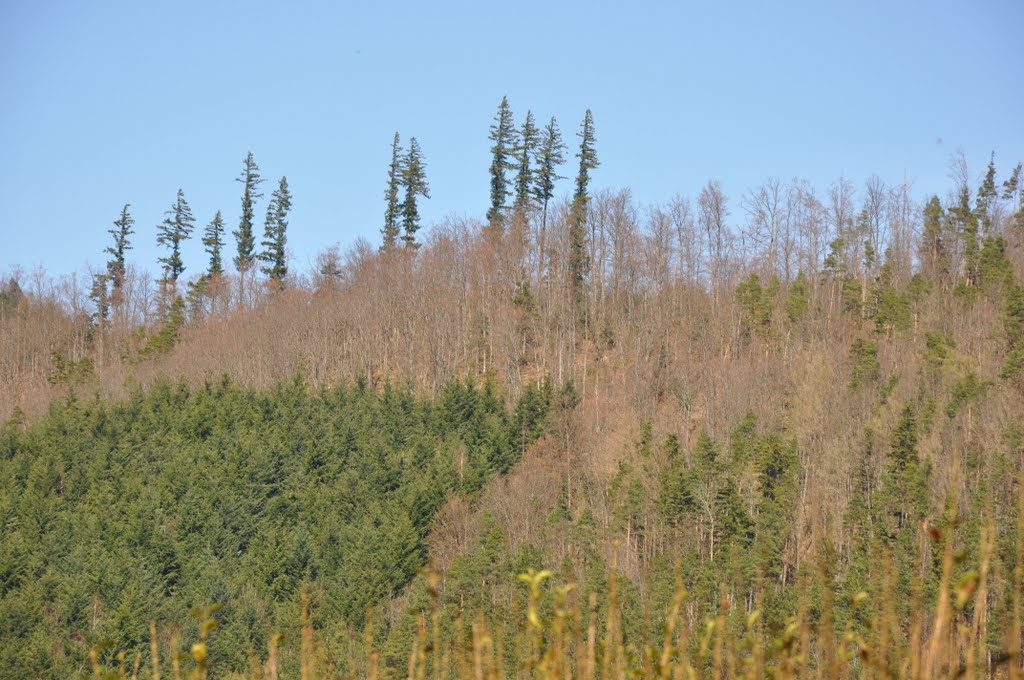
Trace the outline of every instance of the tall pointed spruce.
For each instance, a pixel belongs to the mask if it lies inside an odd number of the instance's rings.
[[[557,168],[565,162],[564,152],[567,148],[562,138],[556,119],[552,117],[550,121],[540,134],[541,138],[537,159],[536,181],[533,187],[533,195],[542,208],[542,227],[546,227],[546,218],[549,201],[553,198],[556,181],[563,178],[557,172]]]
[[[514,208],[517,213],[523,213],[529,205],[534,181],[535,171],[531,165],[536,155],[541,140],[540,131],[535,124],[532,112],[528,111],[519,136],[519,144],[516,151],[517,173],[515,183],[515,193]]]
[[[134,220],[129,211],[130,204],[126,203],[123,207],[119,218],[113,222],[115,228],[108,230],[114,241],[113,245],[106,248],[104,252],[108,253],[112,257],[107,263],[107,271],[106,275],[111,285],[111,303],[116,306],[120,300],[120,296],[126,272],[125,255],[126,251],[131,249],[129,238],[133,231]]]
[[[287,240],[288,214],[292,205],[292,197],[290,193],[286,177],[282,176],[278,187],[273,193],[267,208],[265,223],[264,240],[260,242],[264,249],[259,255],[259,259],[266,264],[260,269],[269,279],[272,284],[278,287],[282,286],[287,273],[286,253],[285,248]]]
[[[383,249],[395,247],[400,234],[400,222],[402,214],[399,196],[403,181],[404,163],[403,150],[401,146],[399,133],[395,131],[392,147],[392,157],[388,172],[388,182],[385,194],[386,206],[384,224],[382,229],[383,241]]]
[[[224,229],[224,224],[221,212],[218,210],[213,219],[205,228],[201,242],[205,250],[210,256],[207,277],[213,277],[223,274],[222,249],[224,245],[223,239]]]
[[[411,137],[409,144],[409,148],[402,167],[402,183],[405,189],[404,199],[401,205],[403,234],[402,238],[406,246],[410,248],[419,247],[414,236],[420,227],[420,217],[417,204],[417,196],[430,197],[425,171],[426,165],[417,138]]]
[[[894,430],[883,476],[879,502],[881,513],[881,539],[892,551],[893,560],[897,569],[897,589],[902,601],[909,602],[912,589],[913,573],[917,566],[917,543],[921,523],[929,512],[929,464],[919,458],[917,426],[913,411],[910,406],[905,406]]]
[[[242,276],[251,269],[255,258],[254,209],[256,201],[263,197],[258,188],[263,181],[259,173],[259,168],[254,160],[252,152],[249,152],[244,162],[244,167],[242,172],[236,180],[244,185],[242,200],[242,212],[237,232],[233,232],[237,242],[237,255],[234,259],[234,265]]]
[[[194,217],[182,189],[178,189],[176,201],[169,210],[165,212],[166,218],[158,227],[157,243],[170,251],[167,256],[158,258],[158,262],[162,265],[163,275],[162,282],[168,289],[171,300],[176,296],[176,287],[177,281],[185,269],[181,254],[181,243],[191,235],[194,228]]]
[[[503,97],[493,123],[490,127],[489,140],[493,142],[491,149],[492,159],[490,168],[491,182],[491,205],[486,215],[492,225],[500,225],[506,205],[506,201],[509,193],[509,180],[506,173],[512,169],[516,149],[517,137],[513,116],[507,97]]]
[[[996,172],[993,152],[990,159],[984,179],[976,194],[976,206],[975,210],[980,228],[979,234],[982,239],[990,234],[992,227],[992,209],[998,197],[995,176]]]
[[[581,138],[580,148],[576,156],[580,161],[571,213],[569,235],[569,260],[570,292],[578,320],[585,321],[584,282],[589,269],[589,257],[587,251],[587,233],[586,228],[589,197],[588,189],[590,178],[590,171],[598,167],[599,163],[594,146],[595,142],[594,126],[591,111],[587,108],[585,117],[577,136]]]
[[[109,275],[105,273],[94,273],[89,291],[89,297],[95,304],[96,310],[92,316],[94,324],[102,330],[110,315],[111,297],[107,286]],[[99,339],[102,343],[102,333]]]

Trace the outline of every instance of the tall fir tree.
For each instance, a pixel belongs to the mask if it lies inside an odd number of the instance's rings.
[[[952,228],[961,242],[961,270],[964,279],[963,283],[968,286],[976,286],[980,280],[979,265],[980,243],[977,216],[970,206],[970,187],[964,182],[960,185],[956,203],[950,206],[947,212],[949,221]]]
[[[93,323],[101,329],[109,318],[111,302],[111,296],[108,287],[109,275],[105,273],[93,273],[89,293],[89,297],[93,302],[95,306],[95,311],[92,317]]]
[[[163,273],[162,281],[170,290],[172,297],[176,294],[176,283],[185,269],[181,254],[181,245],[191,234],[194,228],[194,217],[182,189],[178,189],[176,201],[169,210],[165,212],[166,218],[158,227],[157,243],[170,251],[167,256],[158,258],[158,262],[162,265]]]
[[[929,510],[929,465],[918,457],[918,429],[913,409],[908,405],[903,410],[893,434],[879,496],[880,517],[879,526],[881,542],[892,550],[893,559],[897,568],[898,582],[897,588],[902,600],[910,601],[912,575],[916,567],[917,543],[919,529]]]
[[[579,165],[571,213],[569,234],[569,280],[571,298],[578,322],[585,322],[585,305],[584,284],[590,265],[587,249],[587,214],[589,199],[588,189],[591,171],[600,165],[596,154],[594,126],[591,111],[587,108],[580,130],[577,134],[581,141],[579,151],[576,156],[579,160]]]
[[[949,274],[949,259],[944,210],[938,197],[933,195],[926,204],[923,210],[923,228],[919,248],[922,267],[926,276],[937,283],[944,284]]]
[[[409,148],[402,167],[402,182],[405,192],[401,207],[403,233],[402,238],[405,245],[410,248],[418,247],[415,236],[420,227],[420,218],[417,202],[417,196],[430,197],[425,171],[426,164],[417,139],[412,137],[409,143]]]
[[[976,194],[976,204],[975,211],[980,230],[978,237],[982,240],[990,234],[992,229],[992,209],[998,197],[995,178],[996,172],[993,152],[990,159],[984,179]]]
[[[279,182],[278,188],[274,190],[266,212],[264,239],[261,243],[263,249],[259,255],[259,259],[266,264],[260,269],[269,279],[272,284],[278,287],[282,286],[287,273],[286,252],[287,232],[288,222],[287,218],[292,206],[292,197],[290,193],[286,177],[282,176]]]
[[[540,131],[536,126],[532,113],[528,111],[519,135],[519,143],[516,153],[517,171],[515,183],[515,192],[514,209],[519,213],[525,212],[530,202],[535,173],[532,164],[536,156],[541,139]]]
[[[580,139],[580,148],[576,156],[580,160],[574,197],[574,205],[580,205],[584,210],[589,199],[588,189],[590,180],[590,171],[597,168],[600,164],[596,154],[594,125],[591,110],[587,108],[580,130],[577,135]]]
[[[115,306],[119,303],[126,271],[125,253],[131,249],[129,238],[134,232],[132,228],[135,222],[129,211],[130,204],[126,203],[123,207],[119,218],[113,222],[114,228],[107,231],[113,238],[113,245],[106,248],[105,252],[112,257],[107,263],[107,270],[106,275],[111,285],[111,301]]]
[[[1016,200],[1021,187],[1021,181],[1022,169],[1024,169],[1024,164],[1018,163],[1014,168],[1009,178],[1002,183],[1003,191],[1001,198],[1005,200]],[[1013,208],[1017,208],[1016,204],[1014,204]]]
[[[395,131],[392,146],[392,156],[388,171],[388,182],[385,194],[386,206],[383,230],[383,249],[388,249],[395,246],[399,239],[402,215],[402,206],[399,197],[403,182],[404,168],[404,159],[403,150],[400,144],[400,134]]]
[[[556,119],[552,117],[547,125],[540,134],[540,143],[537,160],[536,180],[533,187],[533,194],[535,199],[542,208],[542,227],[546,227],[546,220],[548,204],[554,195],[554,190],[557,180],[564,178],[557,174],[558,167],[565,163],[564,153],[567,147],[562,138]]]
[[[254,233],[255,203],[264,195],[258,190],[263,181],[259,172],[259,168],[254,159],[252,152],[248,152],[242,173],[236,180],[243,184],[242,209],[238,230],[233,233],[237,242],[237,254],[234,260],[235,268],[243,275],[251,269],[255,259],[255,237]]]
[[[491,182],[491,205],[486,215],[491,225],[500,226],[506,206],[510,183],[506,173],[512,170],[517,143],[517,138],[513,115],[507,97],[503,97],[493,123],[490,127],[489,140],[494,143],[491,148],[492,160],[490,168]]]
[[[218,210],[212,220],[205,228],[201,243],[209,256],[209,265],[207,275],[209,277],[219,276],[223,273],[222,250],[224,245],[223,236],[225,228],[221,212]]]

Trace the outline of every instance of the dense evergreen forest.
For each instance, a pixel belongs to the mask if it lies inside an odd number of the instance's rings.
[[[146,646],[151,618],[178,629],[187,628],[195,604],[222,604],[220,637],[228,642],[212,658],[229,667],[244,667],[246,651],[298,620],[294,607],[302,581],[318,584],[323,625],[362,625],[365,609],[397,594],[425,561],[428,531],[437,509],[452,492],[474,497],[491,476],[508,471],[538,434],[552,400],[549,387],[527,391],[511,412],[490,383],[481,388],[452,381],[432,403],[416,397],[411,388],[386,386],[378,392],[361,381],[312,394],[300,380],[257,394],[225,379],[194,389],[164,381],[115,403],[72,400],[55,405],[46,419],[24,431],[4,430],[0,574],[3,588],[1,665],[9,677],[33,677],[42,671],[72,677],[84,661],[83,648],[109,641],[115,650]]]
[[[209,259],[187,280],[181,248],[196,224],[182,190],[154,234],[165,252],[157,281],[126,258],[137,226],[127,204],[114,221],[106,266],[85,279],[10,272],[0,292],[0,540],[0,676],[74,677],[90,671],[89,650],[115,666],[119,649],[150,659],[151,620],[166,664],[207,628],[189,610],[219,604],[210,641],[210,667],[237,673],[268,661],[267,641],[282,632],[282,668],[308,674],[306,628],[317,633],[319,668],[360,675],[424,673],[428,652],[471,638],[522,674],[538,669],[564,624],[578,636],[564,668],[584,669],[587,630],[604,630],[602,676],[655,673],[668,611],[673,660],[722,677],[766,671],[878,677],[989,673],[1020,677],[1024,435],[1024,213],[1021,165],[999,176],[994,156],[979,176],[956,154],[949,195],[916,197],[909,185],[841,178],[826,187],[773,180],[733,198],[715,181],[661,205],[637,206],[628,190],[592,190],[599,149],[594,117],[587,110],[577,132],[570,194],[559,194],[569,150],[554,119],[540,128],[530,112],[519,124],[503,99],[491,127],[490,206],[484,219],[450,219],[422,231],[417,202],[430,197],[424,149],[395,133],[386,174],[381,241],[324,250],[312,272],[295,271],[285,256],[292,192],[283,176],[263,207],[259,166],[251,153],[244,159],[235,255],[225,252],[228,226],[218,211],[202,234]],[[462,672],[454,655],[434,658],[430,673]],[[263,241],[255,236],[256,210],[266,209]],[[364,629],[381,665],[364,660]]]

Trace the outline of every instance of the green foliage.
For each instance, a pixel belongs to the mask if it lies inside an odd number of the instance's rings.
[[[910,294],[899,290],[895,282],[891,253],[887,251],[886,260],[879,273],[873,292],[872,308],[869,315],[874,318],[877,331],[891,337],[895,332],[908,330],[913,322],[913,317]]]
[[[850,349],[850,358],[853,365],[850,382],[851,389],[858,389],[863,386],[875,383],[880,376],[881,367],[877,357],[877,345],[874,341],[857,338],[852,343]]]
[[[946,407],[946,413],[949,418],[954,418],[959,410],[970,402],[977,399],[984,394],[984,392],[988,385],[987,381],[979,380],[976,374],[972,371],[956,382],[952,389],[950,399]]]
[[[757,436],[757,427],[758,421],[756,413],[749,409],[737,424],[730,434],[730,457],[733,464],[744,465],[752,458]]]
[[[179,188],[175,202],[166,213],[167,217],[158,227],[157,243],[171,250],[167,256],[158,258],[163,270],[163,281],[173,286],[184,271],[185,266],[181,257],[181,243],[191,235],[194,228],[194,218],[182,190]]]
[[[919,246],[919,253],[925,275],[933,281],[941,283],[947,282],[950,276],[951,267],[949,249],[951,240],[944,210],[938,197],[933,195],[924,207],[923,214],[923,230]]]
[[[937,332],[929,331],[925,335],[926,346],[924,357],[927,366],[933,369],[939,369],[951,358],[956,347],[955,341],[949,334]]]
[[[13,677],[34,677],[41,672],[67,678],[82,667],[88,647],[109,639],[112,649],[147,646],[149,620],[190,629],[189,608],[200,601],[223,605],[217,638],[247,641],[232,648],[214,645],[220,669],[243,670],[247,644],[262,647],[272,633],[291,626],[303,581],[317,584],[325,604],[318,614],[322,626],[361,625],[366,607],[379,604],[407,584],[425,560],[425,538],[436,509],[455,491],[473,492],[491,475],[508,468],[520,455],[518,443],[538,437],[549,388],[533,387],[511,415],[493,387],[452,382],[433,405],[417,397],[408,389],[387,385],[379,392],[352,384],[313,394],[299,380],[259,394],[224,380],[194,389],[164,381],[119,403],[68,401],[32,427],[0,430],[0,631],[0,664]],[[488,530],[480,558],[494,565],[503,549],[501,537]]]
[[[1000,377],[1007,379],[1012,379],[1021,375],[1024,370],[1024,344],[1013,348],[1008,353],[1000,373]]]
[[[384,225],[381,231],[383,238],[383,249],[387,249],[395,246],[400,234],[400,219],[401,215],[399,194],[402,182],[404,159],[403,150],[401,146],[399,133],[395,131],[393,140],[391,161],[388,168],[388,180],[385,195],[386,208],[385,210]]]
[[[979,284],[982,290],[989,292],[1001,292],[1011,290],[1014,284],[1014,273],[1013,266],[1007,256],[1007,242],[1002,236],[989,236],[984,241],[979,260]]]
[[[536,179],[533,189],[534,198],[542,206],[543,220],[545,226],[548,204],[554,196],[554,190],[556,181],[563,178],[557,174],[558,167],[565,163],[564,153],[567,148],[563,140],[556,120],[553,116],[540,134],[540,144],[537,159],[538,167],[536,173]]]
[[[119,298],[119,292],[123,286],[126,269],[125,254],[132,248],[129,238],[134,232],[132,228],[134,224],[134,220],[129,211],[130,204],[126,203],[123,207],[119,218],[113,222],[115,228],[107,231],[113,237],[113,244],[103,251],[112,257],[107,263],[107,270],[106,275],[110,282],[115,299]]]
[[[53,349],[51,353],[51,367],[48,382],[53,385],[62,385],[71,386],[80,385],[90,381],[95,377],[93,362],[88,356],[76,360],[70,359],[62,352]]]
[[[773,278],[767,286],[762,286],[759,277],[756,273],[751,273],[747,280],[738,285],[736,291],[736,299],[743,312],[743,333],[748,336],[753,334],[767,340],[771,337],[771,325],[774,306],[774,301],[779,285],[777,279]]]
[[[875,293],[876,297],[875,320],[877,331],[889,336],[898,331],[908,330],[913,325],[913,313],[909,296],[899,291],[894,287],[890,286],[877,288]]]
[[[595,146],[595,135],[593,119],[591,111],[587,109],[579,131],[577,135],[580,139],[580,146],[576,156],[579,160],[579,167],[575,183],[574,206],[582,201],[584,207],[589,195],[588,190],[591,171],[600,165],[597,156]],[[585,220],[585,216],[580,218]]]
[[[534,183],[535,170],[532,166],[541,142],[541,134],[534,121],[532,112],[528,111],[519,135],[519,142],[516,152],[517,173],[515,183],[515,198],[514,205],[516,210],[521,212],[525,210],[529,204]]]
[[[826,274],[835,279],[844,277],[846,273],[845,260],[845,254],[847,243],[845,239],[841,238],[835,238],[829,245],[829,251],[823,262],[823,267]]]
[[[863,304],[862,293],[863,289],[860,281],[856,279],[845,279],[842,284],[842,289],[841,293],[844,307],[847,311],[859,314],[863,311]]]
[[[568,269],[570,294],[577,321],[582,322],[585,316],[585,294],[584,283],[590,268],[590,261],[587,248],[588,239],[586,226],[589,201],[588,189],[591,171],[599,166],[595,148],[595,133],[591,111],[587,109],[580,130],[577,135],[581,140],[580,147],[576,157],[580,160],[573,199],[569,230],[569,246]]]
[[[222,251],[224,244],[223,237],[225,228],[221,212],[219,209],[209,224],[205,227],[203,237],[201,242],[210,259],[206,277],[212,277],[217,276],[223,273]]]
[[[417,139],[412,137],[409,144],[409,148],[402,164],[402,185],[404,189],[404,196],[401,207],[403,233],[402,238],[406,246],[410,248],[417,248],[416,233],[420,227],[420,218],[417,202],[417,197],[422,196],[426,198],[430,197],[425,170],[426,164]]]
[[[1007,298],[1004,320],[1004,329],[1007,341],[1008,351],[1000,376],[1007,379],[1018,376],[1024,368],[1024,286],[1014,286]]]
[[[783,306],[787,318],[790,323],[795,324],[799,322],[805,314],[808,308],[808,286],[806,278],[802,270],[800,271],[795,279],[788,288],[786,297]]]
[[[896,387],[899,383],[899,375],[892,375],[882,386],[879,391],[879,404],[886,404],[893,393]]]
[[[257,257],[266,264],[260,269],[275,285],[281,286],[287,273],[286,250],[288,221],[287,217],[292,205],[292,197],[289,190],[286,177],[282,176],[277,189],[273,192],[266,213],[264,239],[261,243],[264,249]]]
[[[904,408],[893,433],[879,492],[877,526],[881,543],[891,550],[898,577],[897,591],[900,596],[901,607],[909,607],[913,575],[916,565],[918,532],[921,523],[929,511],[929,466],[919,458],[917,450],[918,438],[917,423],[911,406]]]
[[[509,180],[506,173],[513,169],[513,163],[517,146],[517,138],[513,115],[507,97],[503,97],[493,123],[490,128],[489,139],[493,144],[491,148],[492,158],[490,169],[491,180],[490,187],[491,205],[487,212],[487,218],[492,225],[500,222],[503,217],[509,190]]]
[[[95,304],[96,310],[92,316],[93,321],[98,325],[103,324],[108,318],[111,305],[111,297],[108,287],[109,276],[106,274],[92,274],[92,281],[89,292],[89,297]]]
[[[249,152],[244,162],[243,173],[235,180],[243,184],[242,207],[242,212],[237,230],[233,232],[237,243],[237,254],[233,261],[237,270],[242,273],[247,272],[251,267],[255,259],[255,237],[254,233],[255,213],[255,202],[264,196],[258,189],[263,180],[259,173],[259,168],[254,159],[252,152]]]
[[[961,242],[965,276],[961,284],[969,288],[977,285],[980,277],[978,263],[980,246],[977,215],[970,207],[970,188],[964,184],[960,188],[957,203],[949,207],[948,214],[951,230],[955,233]]]
[[[918,302],[933,291],[933,284],[920,272],[916,272],[911,278],[907,287],[907,294],[912,302]]]
[[[995,174],[994,152],[993,151],[982,183],[977,192],[976,199],[975,214],[980,225],[982,235],[987,237],[992,227],[992,209],[998,196],[996,187]]]
[[[152,335],[138,352],[138,359],[142,359],[168,353],[175,345],[186,320],[185,307],[185,300],[181,297],[175,297],[169,307],[167,317],[156,333]]]
[[[785,586],[787,575],[785,568],[787,560],[785,544],[789,538],[799,490],[799,464],[795,441],[787,442],[777,435],[767,435],[759,444],[757,457],[760,498],[757,505],[757,518],[754,528],[753,557],[756,561],[756,570],[765,578]],[[775,603],[777,611],[765,613],[776,622],[781,622],[788,606],[787,599],[779,598]]]
[[[9,278],[0,285],[0,315],[13,311],[25,297],[18,282],[14,277]]]

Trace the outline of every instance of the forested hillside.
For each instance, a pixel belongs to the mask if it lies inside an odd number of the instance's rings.
[[[774,180],[730,198],[717,181],[660,205],[636,205],[628,190],[593,192],[590,177],[599,167],[594,119],[588,110],[580,127],[572,194],[562,199],[555,189],[568,152],[554,120],[539,132],[531,114],[519,126],[504,99],[492,128],[491,205],[485,220],[451,219],[421,232],[415,202],[429,196],[423,150],[395,135],[388,169],[381,243],[325,249],[312,272],[295,272],[281,257],[292,196],[283,177],[268,203],[264,250],[258,254],[251,231],[259,173],[251,154],[245,161],[237,257],[221,254],[225,229],[219,212],[205,232],[210,264],[186,282],[176,244],[192,232],[181,193],[160,236],[169,249],[158,285],[122,256],[131,225],[127,205],[114,225],[110,264],[88,283],[13,273],[0,297],[0,413],[10,421],[3,432],[2,577],[4,662],[12,668],[82,670],[87,646],[109,636],[115,648],[148,649],[150,619],[158,621],[165,646],[196,604],[224,603],[211,648],[224,668],[243,669],[250,644],[261,660],[271,631],[298,625],[303,581],[326,652],[342,667],[371,604],[386,674],[402,676],[417,638],[417,612],[434,602],[444,637],[458,639],[456,618],[516,621],[528,602],[519,574],[546,566],[586,615],[582,625],[609,625],[609,571],[614,566],[623,644],[635,652],[656,639],[680,583],[690,593],[680,609],[687,631],[719,618],[739,632],[756,622],[759,644],[786,638],[797,614],[830,630],[802,646],[806,666],[822,672],[831,640],[854,633],[897,674],[933,632],[953,651],[943,663],[997,670],[1020,648],[1020,481],[1024,468],[1024,216],[1020,167],[998,176],[995,159],[976,177],[957,156],[949,196],[916,196],[909,184],[839,179],[826,187]],[[966,599],[935,613],[954,582]],[[441,580],[409,580],[429,562]],[[506,630],[506,653],[517,650],[514,630]]]
[[[480,389],[452,381],[434,403],[416,397],[410,388],[387,386],[379,392],[361,381],[312,394],[300,380],[260,394],[241,388],[226,378],[194,389],[165,381],[114,403],[74,400],[55,405],[46,419],[22,432],[9,428],[3,432],[0,552],[0,663],[5,677],[72,676],[82,669],[88,649],[108,640],[114,650],[147,646],[150,620],[157,619],[168,633],[192,634],[190,611],[196,605],[221,604],[219,638],[225,642],[211,658],[225,667],[244,668],[248,649],[297,623],[300,583],[315,583],[323,627],[362,626],[365,610],[398,593],[425,561],[426,539],[436,510],[452,492],[473,498],[492,475],[507,471],[538,434],[552,397],[544,387],[528,391],[511,412],[490,384]]]

